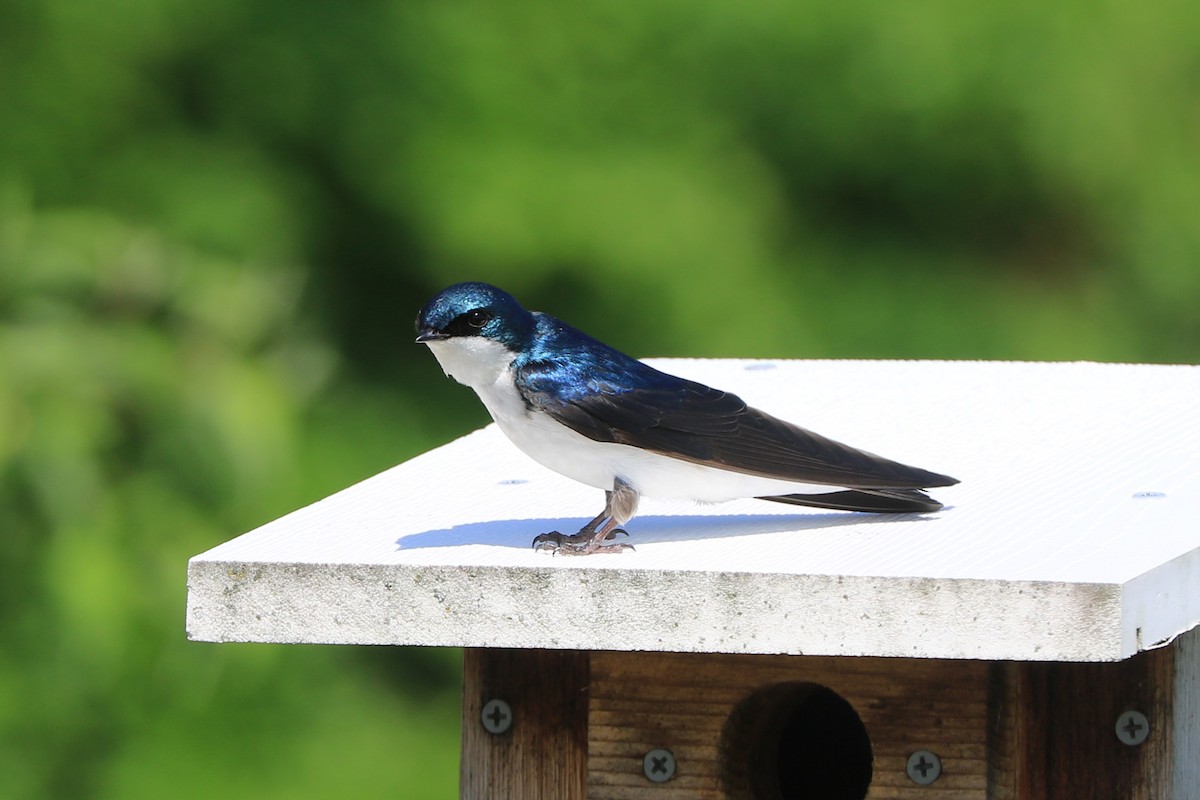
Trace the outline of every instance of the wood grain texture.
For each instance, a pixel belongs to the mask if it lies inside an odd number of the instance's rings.
[[[1095,798],[1120,798],[1124,800],[1185,800],[1191,796],[1173,791],[1174,745],[1172,700],[1175,654],[1172,648],[1162,648],[1116,663],[1019,663],[994,665],[992,686],[995,700],[992,722],[993,757],[989,800],[1036,798],[1050,800],[1091,800]],[[1150,720],[1151,736],[1140,746],[1124,745],[1115,734],[1116,718],[1125,710],[1140,710]]]
[[[721,753],[722,730],[736,707],[762,687],[779,684],[811,683],[827,687],[849,702],[866,728],[873,746],[873,776],[867,796],[870,800],[938,799],[943,800],[985,800],[987,775],[988,668],[984,662],[939,660],[716,655],[600,652],[591,656],[588,800],[626,800],[651,796],[660,800],[732,800],[741,790],[721,777],[738,753]],[[908,754],[920,749],[932,750],[942,758],[943,776],[930,786],[917,786],[905,774]],[[659,746],[673,751],[678,764],[676,777],[666,784],[651,785],[642,773],[643,754]]]
[[[464,800],[503,798],[510,800],[582,800],[586,797],[588,701],[588,653],[574,651],[469,649],[464,651],[464,686],[460,796]],[[481,724],[481,709],[492,698],[504,699],[512,708],[513,724],[507,732],[493,736]]]
[[[1173,717],[1174,752],[1173,756],[1174,766],[1172,782],[1175,796],[1179,798],[1200,798],[1200,629],[1193,629],[1178,638],[1172,648],[1175,652],[1175,669]]]

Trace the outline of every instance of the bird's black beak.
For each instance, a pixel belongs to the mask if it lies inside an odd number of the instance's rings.
[[[426,343],[432,341],[438,341],[450,338],[447,334],[428,328],[418,332],[415,343]]]

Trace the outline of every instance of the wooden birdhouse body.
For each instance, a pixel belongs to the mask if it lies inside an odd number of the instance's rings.
[[[1196,642],[1190,631],[1200,619],[1200,368],[1130,365],[915,362],[764,362],[723,360],[654,362],[661,368],[736,392],[753,405],[849,444],[957,476],[963,484],[933,492],[948,507],[933,515],[879,515],[810,511],[753,500],[708,506],[647,501],[629,528],[636,552],[580,558],[552,557],[529,549],[533,536],[549,530],[572,531],[600,510],[602,495],[529,462],[492,425],[193,558],[189,566],[188,635],[206,640],[463,646],[465,655],[462,796],[532,798],[881,798],[1200,797]]]
[[[1197,669],[1200,640],[1191,632],[1176,644],[1116,663],[1018,662],[936,659],[471,649],[465,654],[462,797],[662,798],[925,798],[1000,800],[1007,798],[1184,798],[1200,796],[1197,768]],[[505,698],[514,720],[505,734],[492,735],[479,723],[483,706],[493,698]],[[1151,727],[1141,745],[1130,745],[1117,736],[1116,723],[1127,710],[1141,712]],[[656,786],[645,777],[645,754],[669,749],[676,764],[673,778]],[[921,762],[912,756],[926,751],[937,757],[939,774],[917,784]],[[806,789],[788,794],[779,787],[781,771]],[[866,777],[867,786],[845,781],[843,775]],[[866,746],[853,735],[857,725],[867,733]],[[540,772],[553,764],[551,783]],[[800,729],[784,737],[789,722]]]

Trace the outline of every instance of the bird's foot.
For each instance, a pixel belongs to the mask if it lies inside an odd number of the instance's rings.
[[[624,529],[617,528],[606,533],[599,533],[585,529],[575,534],[568,535],[555,531],[541,534],[534,538],[532,545],[536,551],[547,551],[554,555],[588,555],[598,553],[617,553],[635,549],[632,545],[625,543],[605,543],[606,541],[614,539],[619,535],[629,535]]]

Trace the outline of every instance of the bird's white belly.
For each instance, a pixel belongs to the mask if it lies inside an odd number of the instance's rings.
[[[687,499],[702,502],[720,502],[738,498],[827,490],[831,488],[770,479],[696,464],[627,445],[593,441],[543,416],[535,416],[534,420],[513,423],[496,421],[509,438],[530,457],[552,470],[585,484],[609,490],[618,476],[643,496],[668,499]]]

